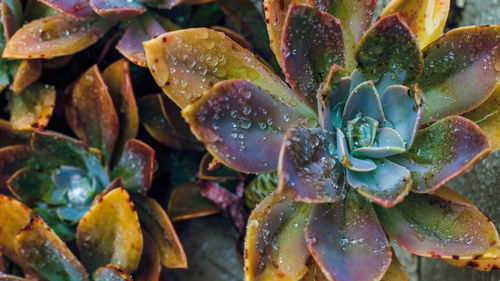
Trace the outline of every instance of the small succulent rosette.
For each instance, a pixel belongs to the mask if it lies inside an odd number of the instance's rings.
[[[122,59],[108,66],[102,74],[96,66],[91,67],[75,83],[69,91],[65,105],[68,124],[80,140],[50,131],[15,130],[7,121],[0,122],[0,174],[1,178],[0,187],[6,195],[0,195],[0,220],[3,230],[0,234],[1,253],[23,270],[26,277],[32,275],[51,280],[89,280],[89,272],[94,280],[110,280],[111,276],[116,276],[117,280],[140,280],[158,280],[162,265],[174,268],[187,268],[186,256],[165,210],[153,199],[146,196],[152,183],[155,152],[151,147],[135,138],[139,123],[135,99],[131,86],[127,61]],[[77,248],[79,260],[73,253]],[[1,272],[10,272],[7,268]]]
[[[498,103],[494,101],[500,73],[500,25],[456,28],[441,36],[449,9],[450,1],[391,1],[375,24],[370,28],[376,1],[308,1],[308,5],[290,1],[264,0],[271,47],[278,58],[288,85],[248,51],[221,33],[203,28],[170,32],[144,43],[148,66],[158,85],[179,106],[192,131],[214,158],[231,168],[246,173],[269,173],[277,170],[278,188],[254,209],[248,221],[245,248],[245,280],[405,280],[406,275],[391,250],[388,238],[413,254],[441,259],[456,265],[471,265],[483,271],[498,267],[499,243],[495,226],[476,206],[443,185],[467,169],[497,147],[495,128],[489,123],[478,122],[484,129],[460,114],[473,111],[466,116],[484,117],[498,109]],[[487,107],[480,105],[490,97],[493,102]]]

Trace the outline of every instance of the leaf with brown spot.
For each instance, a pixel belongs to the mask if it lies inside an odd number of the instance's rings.
[[[45,84],[35,83],[28,87],[17,95],[11,95],[9,105],[9,110],[11,114],[10,121],[13,127],[18,130],[26,130],[30,129],[41,130],[47,126],[52,116],[56,101],[56,92],[54,87]]]
[[[92,278],[95,281],[133,281],[132,277],[125,268],[122,267],[115,264],[109,264],[107,265],[99,268],[93,273]]]
[[[82,262],[91,273],[101,266],[111,263],[119,264],[129,271],[132,272],[136,270],[140,261],[143,247],[142,232],[137,213],[128,193],[124,188],[117,188],[107,194],[82,217],[77,227],[76,240]]]

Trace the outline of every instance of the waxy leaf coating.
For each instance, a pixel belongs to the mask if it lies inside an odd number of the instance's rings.
[[[412,146],[409,151],[389,158],[392,161],[407,168],[411,172],[413,182],[412,189],[414,192],[425,193],[431,192],[462,173],[491,151],[486,135],[478,126],[468,119],[458,116],[452,116],[443,119],[422,130],[418,133]]]
[[[43,3],[58,11],[62,12],[62,13],[70,15],[77,18],[83,19],[87,19],[96,18],[97,16],[90,5],[90,0],[39,0]]]
[[[143,6],[140,2],[125,0],[90,0],[90,5],[99,16],[121,20],[128,19],[139,15],[145,12],[145,8]]]
[[[354,191],[350,191],[344,200],[329,204],[317,204],[313,207],[306,230],[306,239],[308,247],[318,265],[329,280],[344,281],[362,281],[377,280],[383,276],[391,262],[391,251],[384,232],[370,203]]]
[[[454,29],[430,44],[422,51],[425,58],[425,63],[422,75],[417,80],[424,93],[425,103],[423,123],[427,123],[454,114],[462,114],[475,108],[481,104],[492,94],[500,80],[500,29],[500,25],[492,25],[488,26],[479,26],[465,27]]]
[[[194,103],[185,108],[182,113],[197,138],[204,143],[208,151],[217,159],[229,167],[239,171],[255,173],[276,171],[281,144],[288,128],[308,124],[311,120],[301,115],[292,108],[280,102],[274,100],[268,92],[245,80],[227,80],[217,84]]]
[[[379,20],[370,28],[360,42],[356,52],[356,59],[365,76],[371,80],[377,81],[385,74],[389,73],[397,76],[399,81],[409,85],[419,76],[423,68],[423,57],[416,37],[397,12]]]
[[[246,49],[236,43],[223,33],[204,28],[193,28],[170,32],[144,43],[147,62],[155,81],[163,90],[179,107],[183,108],[199,98],[217,82],[230,79],[245,79],[260,87],[275,99],[296,109],[304,115],[313,117],[314,113],[304,104],[300,100],[288,86],[275,74]]]
[[[325,13],[306,5],[297,5],[294,1],[290,6],[285,20],[281,47],[283,72],[289,85],[293,88],[310,108],[315,109],[317,104],[316,95],[319,86],[326,78],[333,63],[343,67],[344,61],[344,45],[341,26],[339,20],[329,14]]]
[[[453,259],[470,259],[474,257],[496,258],[498,254],[498,234],[493,224],[478,208],[471,204],[458,201],[452,201],[436,195],[410,193],[402,202],[390,209],[385,209],[375,205],[375,209],[386,233],[398,244],[407,251],[421,256]]]
[[[27,59],[42,58],[49,59],[55,57],[73,54],[82,50],[93,44],[105,34],[112,26],[115,22],[105,19],[101,19],[94,21],[87,21],[79,20],[63,15],[58,15],[35,20],[25,25],[14,34],[7,44],[3,52],[2,57],[12,59]]]
[[[278,167],[278,192],[283,193],[288,197],[298,201],[310,203],[315,203],[336,202],[340,199],[345,187],[344,169],[342,165],[331,152],[331,145],[324,131],[320,129],[307,129],[299,127],[288,130],[282,145]]]
[[[125,268],[122,267],[115,264],[109,264],[107,265],[99,268],[93,273],[92,278],[95,281],[133,281],[132,277]]]
[[[36,216],[31,219],[29,224],[17,235],[15,242],[16,252],[25,259],[32,268],[38,273],[49,280],[60,281],[82,281],[89,280],[88,274],[83,266],[64,243],[47,225],[40,217]]]
[[[138,215],[127,191],[122,188],[117,188],[108,193],[83,216],[78,225],[77,230],[76,240],[82,263],[91,272],[110,263],[119,264],[131,273],[137,269],[141,257],[143,244],[141,227],[140,227]]]

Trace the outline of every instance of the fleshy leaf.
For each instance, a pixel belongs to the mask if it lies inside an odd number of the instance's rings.
[[[158,247],[151,235],[144,231],[143,232],[143,250],[139,267],[134,273],[134,281],[158,281],[162,269]]]
[[[404,266],[402,266],[397,257],[393,248],[391,247],[392,256],[392,260],[390,265],[381,281],[409,281],[408,277],[406,273],[406,270]]]
[[[333,64],[344,66],[344,47],[342,31],[339,20],[327,13],[322,12],[312,7],[304,5],[297,5],[294,1],[289,7],[286,19],[285,19],[281,49],[282,56],[282,60],[281,64],[287,81],[294,90],[299,93],[301,97],[310,108],[315,109],[317,104],[316,95],[319,86],[326,78]]]
[[[237,180],[239,176],[238,172],[231,169],[215,160],[209,153],[206,153],[200,162],[199,170],[197,176],[199,179],[206,180],[224,181],[227,180]]]
[[[306,228],[306,240],[309,249],[317,263],[329,280],[346,281],[354,280],[359,281],[377,280],[383,276],[391,262],[391,255],[390,248],[384,232],[370,203],[354,191],[350,191],[344,200],[331,204],[315,204],[309,219],[309,224]]]
[[[90,0],[90,5],[96,13],[100,16],[119,20],[123,20],[131,18],[139,15],[145,12],[145,9],[141,3],[133,0]]]
[[[109,162],[119,134],[119,120],[110,95],[96,64],[94,65],[80,77],[73,89],[70,101],[67,106],[66,113],[67,119],[73,131],[79,138],[92,147],[98,148],[102,152],[107,164]]]
[[[275,99],[296,109],[303,114],[312,117],[316,115],[304,104],[300,100],[290,88],[275,74],[247,50],[237,44],[224,34],[210,29],[202,28],[193,28],[170,32],[144,43],[148,65],[156,82],[163,90],[179,107],[183,108],[194,101],[201,97],[203,93],[219,81],[231,79],[245,79],[260,87]]]
[[[477,124],[487,135],[491,145],[493,151],[500,149],[500,127],[497,125],[500,124],[500,111],[497,109],[500,108],[500,84],[499,84],[493,94],[484,102],[478,107],[464,114],[464,116]]]
[[[448,0],[441,1],[427,0],[422,1],[412,0],[393,0],[384,8],[379,17],[384,17],[395,12],[399,12],[407,25],[411,28],[412,31],[418,38],[421,48],[423,48],[438,38],[442,34],[447,20],[450,7],[450,1]]]
[[[6,1],[1,1],[0,6],[0,13],[1,19],[0,24],[2,24],[2,26],[4,34],[6,40],[9,40],[11,36],[15,33],[15,31],[19,28],[20,22],[18,22],[15,15],[13,11],[7,3]]]
[[[311,120],[301,115],[292,108],[282,103],[276,101],[263,89],[245,80],[227,80],[217,84],[194,103],[185,108],[182,113],[197,138],[204,143],[207,149],[217,160],[238,171],[255,173],[262,172],[273,172],[277,167],[280,147],[287,129],[291,127],[303,125]]]
[[[412,191],[420,193],[426,193],[431,192],[467,170],[479,160],[490,152],[491,149],[486,136],[482,130],[470,120],[459,116],[452,116],[443,119],[422,130],[418,133],[414,143],[408,152],[391,157],[391,161],[395,162],[409,169],[412,175],[413,185]]]
[[[119,264],[132,273],[137,269],[141,256],[143,244],[142,233],[137,213],[128,193],[124,188],[117,188],[105,195],[100,202],[93,206],[91,208],[80,221],[77,228],[76,240],[81,259],[81,261],[91,273],[99,267],[110,263]]]
[[[191,181],[180,185],[174,188],[169,199],[167,211],[173,222],[206,216],[218,213],[219,209],[209,200],[201,196],[199,187],[195,181]]]
[[[347,181],[349,185],[353,187],[361,194],[370,200],[379,204],[388,209],[403,200],[410,190],[412,186],[412,182],[409,170],[386,159],[381,160],[374,160],[377,166],[375,170],[368,172],[358,172],[347,170]]]
[[[397,12],[379,20],[370,28],[360,42],[355,54],[356,58],[363,73],[370,80],[378,81],[385,73],[391,73],[399,78],[400,82],[404,82],[407,85],[411,84],[420,74],[424,66],[424,62],[417,38],[410,30],[410,29]]]
[[[479,255],[486,258],[494,258],[498,256],[498,234],[493,223],[475,206],[467,203],[449,200],[436,195],[410,193],[403,202],[390,209],[385,209],[375,205],[376,212],[387,234],[404,249],[416,255],[441,258],[469,259]]]
[[[63,221],[57,214],[55,210],[51,208],[36,208],[32,210],[32,216],[37,216],[41,217],[46,224],[64,241],[75,241],[76,226],[71,225],[67,222]]]
[[[24,26],[16,32],[8,42],[1,57],[12,59],[27,59],[42,58],[49,59],[55,57],[69,55],[80,51],[95,43],[99,39],[111,28],[114,22],[107,19],[100,19],[96,21],[83,21],[61,15],[57,15],[32,21]]]
[[[346,121],[352,120],[358,116],[358,115],[370,117],[382,123],[385,119],[384,114],[379,96],[371,80],[366,82],[362,83],[353,90],[347,100],[342,116]]]
[[[156,140],[162,144],[176,149],[191,150],[202,150],[203,148],[200,142],[199,143],[192,134],[180,113],[180,109],[169,99],[161,93],[142,96],[137,101],[141,123],[149,134]]]
[[[154,167],[155,151],[148,145],[136,139],[131,139],[126,142],[121,156],[117,164],[111,172],[111,178],[121,177],[123,183],[123,187],[130,191],[146,194],[151,185],[154,171]]]
[[[41,2],[51,7],[52,8],[65,14],[71,15],[73,17],[84,19],[88,19],[97,17],[97,16],[90,5],[90,1],[86,0],[41,0]]]
[[[349,90],[351,82],[351,78],[345,77],[345,70],[334,64],[331,68],[326,79],[320,87],[317,97],[318,103],[318,111],[320,126],[325,130],[331,132],[335,131],[335,119],[340,119],[341,122],[341,116],[332,116],[337,113],[334,111],[334,107],[338,104],[346,101],[351,91]]]
[[[30,86],[18,95],[11,95],[9,106],[9,109],[11,114],[10,121],[13,127],[18,130],[37,129],[42,129],[46,127],[51,119],[56,100],[56,93],[55,88],[48,85],[36,83]]]
[[[186,5],[196,5],[211,2],[215,0],[159,0],[154,6],[158,8],[163,8],[170,9],[179,5],[185,4]]]
[[[136,64],[143,67],[147,67],[146,57],[142,43],[169,31],[178,30],[177,26],[169,21],[165,18],[161,18],[161,20],[152,13],[148,12],[136,18],[131,19],[128,24],[124,34],[116,46],[117,50],[124,56],[131,61]]]
[[[92,278],[95,281],[133,281],[132,276],[128,273],[126,269],[122,267],[115,264],[109,264],[107,265],[99,268],[93,273]]]
[[[29,279],[22,278],[17,276],[11,275],[0,273],[0,280],[5,281],[29,281]]]
[[[52,181],[52,173],[49,171],[45,171],[37,169],[31,166],[27,166],[18,170],[10,177],[6,183],[10,191],[16,198],[29,205],[33,205],[38,202],[59,203],[58,200],[54,200],[53,195],[56,189]]]
[[[64,243],[45,223],[40,217],[34,216],[29,223],[17,236],[15,242],[15,248],[17,253],[24,258],[33,269],[48,280],[61,281],[80,281],[89,280],[88,274],[83,266]]]
[[[344,190],[345,181],[344,178],[344,169],[342,165],[331,152],[333,148],[325,134],[321,129],[307,129],[300,127],[289,129],[283,141],[278,166],[278,192],[283,193],[288,197],[298,201],[310,203],[317,203],[334,202],[339,201]]]
[[[345,45],[346,69],[351,72],[356,66],[356,62],[354,58],[354,51],[358,43],[361,39],[367,29],[370,27],[377,1],[375,0],[353,0],[349,1],[343,0],[339,1],[325,0],[309,0],[308,3],[323,11],[327,12],[340,19],[344,36]]]
[[[360,159],[353,156],[349,154],[346,141],[345,136],[341,129],[337,128],[336,132],[337,150],[337,157],[344,167],[353,171],[366,172],[375,170],[377,166],[372,160],[368,159]]]
[[[0,243],[2,246],[2,254],[24,268],[27,268],[27,264],[23,257],[17,254],[15,250],[15,239],[17,234],[30,222],[31,210],[26,206],[20,202],[1,194],[0,195],[0,221],[2,225],[2,230],[0,233]]]
[[[141,222],[152,236],[158,247],[162,264],[167,267],[172,268],[187,268],[187,259],[183,248],[169,218],[162,207],[154,200],[148,197],[139,195],[134,195],[133,197]]]
[[[422,92],[417,85],[414,86],[414,90],[410,92],[410,89],[404,86],[398,85],[394,85],[386,88],[381,98],[381,102],[385,116],[390,125],[389,126],[396,130],[401,136],[405,142],[406,148],[410,148],[412,145],[422,120],[424,109],[422,97]]]
[[[118,116],[120,129],[117,142],[115,146],[114,155],[116,158],[122,151],[123,145],[130,139],[136,137],[139,126],[139,121],[138,110],[132,86],[129,69],[129,62],[124,59],[120,59],[109,66],[102,72],[102,78],[107,87]]]
[[[403,139],[399,133],[395,130],[387,127],[377,129],[376,138],[373,144],[370,146],[361,147],[354,150],[354,152],[367,157],[372,158],[378,159],[383,158],[397,154],[399,154],[406,151],[405,147],[405,143]]]
[[[36,59],[32,59],[30,60],[23,60],[20,64],[12,83],[12,89],[15,94],[19,94],[34,82],[39,79],[42,69],[42,64],[40,60]]]
[[[280,194],[275,192],[271,194],[254,209],[248,221],[245,242],[245,280],[298,280],[307,273],[310,256],[304,237],[304,227],[308,218],[312,205],[293,201]]]
[[[289,6],[292,2],[299,4],[305,4],[309,1],[305,0],[264,0],[263,2],[266,19],[267,27],[268,32],[270,41],[270,46],[277,59],[280,64],[282,63],[281,53],[282,33],[283,35],[284,24],[287,13]]]
[[[497,86],[499,79],[500,68],[499,64],[500,58],[500,25],[492,25],[490,26],[479,26],[465,27],[454,29],[430,44],[424,49],[425,63],[423,74],[417,81],[424,92],[425,102],[423,123],[431,122],[450,115],[464,113],[475,108],[485,101],[493,92]]]

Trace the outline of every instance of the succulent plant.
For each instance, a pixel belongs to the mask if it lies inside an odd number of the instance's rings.
[[[470,265],[483,270],[490,270],[498,265],[498,234],[494,225],[477,207],[444,185],[497,147],[491,147],[488,137],[496,144],[495,128],[484,126],[485,131],[461,114],[474,110],[477,115],[485,116],[498,108],[480,106],[495,92],[500,75],[500,25],[476,26],[454,29],[441,36],[449,9],[449,1],[391,1],[375,24],[370,27],[376,1],[288,1],[264,0],[271,47],[278,58],[288,85],[248,51],[223,34],[207,28],[188,29],[167,33],[144,43],[148,66],[157,83],[169,98],[179,106],[192,131],[216,160],[237,171],[248,173],[267,173],[277,171],[278,188],[255,208],[248,221],[245,247],[245,280],[252,280],[391,280],[404,280],[405,274],[392,251],[386,236],[413,254],[442,259],[455,265]]]
[[[171,223],[163,208],[153,199],[146,196],[152,182],[155,152],[151,147],[135,138],[139,125],[136,102],[131,86],[127,61],[122,59],[112,64],[101,74],[96,65],[86,71],[67,93],[66,112],[68,123],[79,140],[51,131],[16,130],[6,121],[1,122],[0,174],[2,178],[0,185],[4,193],[10,193],[16,200],[4,195],[0,195],[0,221],[3,230],[0,234],[0,243],[4,246],[1,251],[9,259],[25,270],[25,274],[36,274],[48,280],[89,280],[89,272],[94,280],[109,280],[113,275],[122,276],[118,280],[131,280],[130,274],[134,275],[134,280],[158,280],[162,265],[169,267],[187,267],[186,257]],[[72,243],[76,238],[76,248],[69,249],[63,242]],[[80,257],[80,262],[71,251],[77,249]]]

